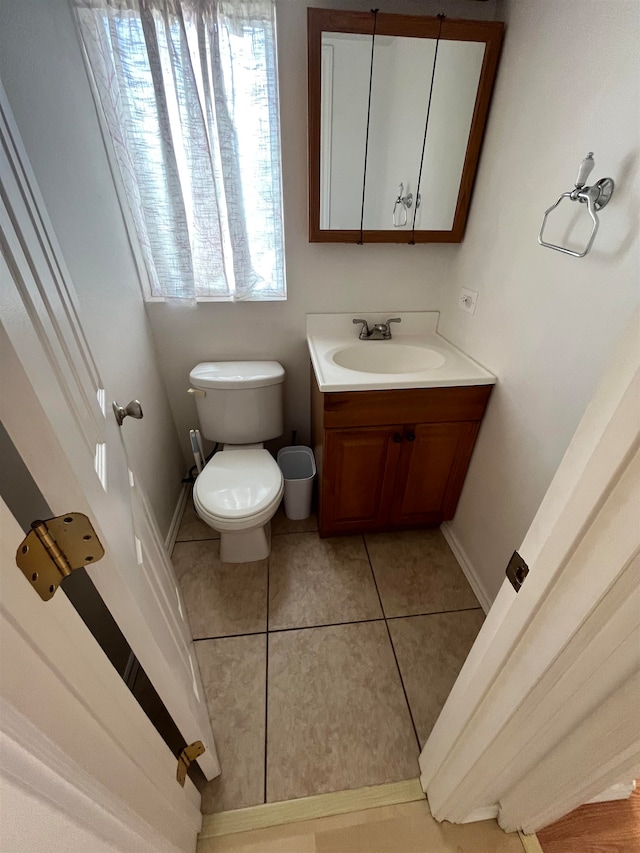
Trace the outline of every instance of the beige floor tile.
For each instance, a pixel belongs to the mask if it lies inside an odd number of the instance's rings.
[[[273,630],[380,618],[382,613],[365,548],[361,536],[343,537],[321,540],[316,533],[298,533],[273,538],[269,570],[269,629]]]
[[[518,834],[505,834],[494,821],[484,821],[466,825],[438,824],[431,815],[425,800],[398,805],[381,807],[348,814],[305,821],[293,824],[214,838],[200,839],[196,853],[524,853]]]
[[[243,637],[234,637],[196,642],[195,647],[222,772],[220,777],[207,784],[203,792],[202,811],[208,813],[251,806],[264,802],[265,699],[266,695],[266,634]]]
[[[384,621],[378,621],[269,634],[267,762],[267,798],[269,802],[414,778],[418,775],[418,748]]]
[[[272,520],[272,535],[286,534],[291,533],[317,531],[318,527],[317,518],[315,512],[312,512],[310,516],[306,519],[300,520],[292,520],[287,518],[284,509],[284,503],[282,503]]]
[[[186,503],[185,508],[176,539],[176,542],[210,539],[220,539],[220,534],[200,519],[196,513],[193,504],[193,500],[190,492]]]
[[[403,681],[421,744],[425,742],[484,621],[484,612],[476,610],[392,619],[388,623]]]
[[[266,631],[267,605],[267,560],[241,564],[222,563],[219,558],[219,540],[176,543],[172,558],[187,610],[187,614],[194,639]]]
[[[478,601],[441,532],[436,529],[366,535],[365,539],[385,612],[387,617],[439,612],[458,609],[479,607]]]

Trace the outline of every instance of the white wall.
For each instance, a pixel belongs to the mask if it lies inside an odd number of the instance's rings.
[[[121,403],[139,395],[145,406],[145,420],[125,423],[125,435],[161,523],[166,527],[176,496],[182,465],[161,381],[165,380],[182,447],[187,455],[186,429],[196,424],[195,406],[186,393],[189,369],[201,359],[276,358],[286,367],[286,430],[298,428],[302,442],[308,437],[309,373],[304,321],[307,312],[442,310],[441,332],[499,375],[452,529],[491,597],[496,593],[510,552],[519,545],[589,399],[599,373],[638,296],[638,165],[637,90],[638,3],[634,0],[564,0],[512,0],[504,3],[508,28],[465,239],[461,246],[327,245],[307,242],[306,4],[298,0],[277,0],[278,10],[286,251],[289,299],[282,303],[202,303],[192,308],[150,303],[146,308],[158,352],[158,371],[124,229],[115,197],[72,22],[65,0],[4,0],[0,6],[0,71],[78,291],[105,379]],[[573,183],[578,162],[590,149],[596,152],[595,179],[609,174],[618,182],[614,199],[604,212],[595,250],[580,261],[540,248],[535,242],[543,210]],[[450,16],[503,18],[494,2],[451,1],[446,10]],[[437,13],[441,4],[419,0],[385,1],[382,10]],[[472,318],[454,304],[461,285],[479,291],[478,309]],[[315,0],[315,5],[369,9],[369,0]]]
[[[598,378],[640,295],[639,196],[640,145],[638,119],[640,19],[638,0],[603,3],[598,0],[512,0],[506,3],[507,21],[506,38],[465,239],[453,258],[443,298],[440,332],[499,376],[499,381],[490,404],[451,529],[491,598],[496,594],[512,551],[518,548],[590,398]],[[597,160],[591,181],[610,175],[616,182],[615,198],[603,212],[595,247],[585,259],[575,259],[536,245],[542,213],[565,191],[572,187],[580,160],[592,149]],[[479,292],[476,314],[471,316],[455,307],[461,285]]]
[[[146,489],[163,534],[168,529],[178,496],[184,465],[156,357],[134,265],[100,135],[96,116],[67,0],[2,0],[0,7],[0,74],[80,300],[83,319],[108,394],[124,405],[132,398],[140,398],[145,414],[143,421],[126,420],[122,432],[133,464]]]
[[[309,363],[305,334],[305,315],[316,312],[390,312],[438,309],[449,261],[460,249],[453,245],[353,245],[309,244],[307,234],[307,72],[306,3],[299,0],[277,0],[282,140],[285,238],[288,301],[280,303],[201,303],[191,308],[151,302],[147,308],[181,441],[188,457],[188,429],[197,424],[195,405],[186,393],[189,370],[200,360],[247,358],[271,358],[279,360],[286,368],[284,443],[288,443],[290,429],[298,429],[300,443],[309,440]],[[440,11],[440,3],[422,0],[386,0],[378,5],[382,11],[434,14]],[[450,1],[446,10],[451,16],[494,18],[494,2]],[[372,8],[368,0],[316,0],[308,5],[366,10]]]

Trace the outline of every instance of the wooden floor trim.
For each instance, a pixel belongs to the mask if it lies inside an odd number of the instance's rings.
[[[524,849],[525,853],[544,853],[536,834],[529,835],[519,832],[519,836]]]
[[[247,808],[213,814],[205,814],[199,838],[202,839],[341,814],[382,806],[392,805],[426,799],[418,780],[411,780],[357,789],[324,794],[283,802],[263,804]]]

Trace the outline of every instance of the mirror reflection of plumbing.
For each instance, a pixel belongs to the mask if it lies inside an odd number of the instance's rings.
[[[395,201],[392,215],[393,227],[401,227],[406,226],[408,219],[408,212],[411,208],[413,204],[413,193],[408,193],[403,195],[404,191],[404,183],[400,182],[398,195]],[[418,193],[416,203],[416,210],[420,207],[421,199],[420,193]]]

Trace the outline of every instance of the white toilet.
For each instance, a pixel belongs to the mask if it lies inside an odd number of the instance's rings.
[[[208,439],[223,444],[222,452],[216,452],[196,479],[193,492],[194,506],[199,517],[212,528],[220,532],[220,557],[223,562],[241,563],[265,559],[270,553],[270,521],[280,504],[284,487],[282,472],[269,452],[263,448],[262,442],[282,435],[282,387],[285,369],[275,361],[236,361],[232,362],[203,362],[195,366],[190,374],[191,389],[195,397],[202,434]]]

